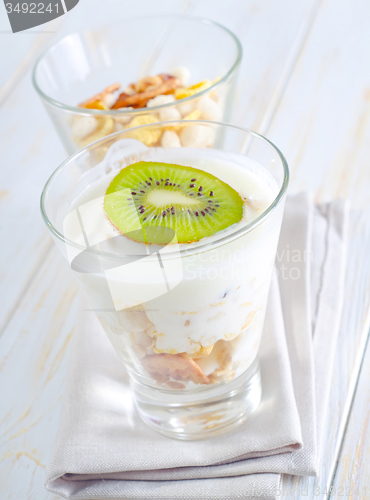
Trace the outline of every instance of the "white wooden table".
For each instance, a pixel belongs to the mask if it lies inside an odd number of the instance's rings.
[[[58,428],[69,352],[75,324],[77,284],[54,247],[40,216],[39,197],[45,181],[66,155],[58,138],[31,85],[30,69],[41,50],[55,38],[77,29],[98,18],[104,20],[140,13],[181,12],[210,18],[227,26],[241,38],[244,50],[233,122],[263,133],[279,146],[289,161],[292,177],[290,192],[307,189],[315,191],[317,202],[339,197],[350,197],[352,205],[345,302],[333,381],[321,469],[318,478],[284,478],[284,487],[297,487],[301,493],[291,493],[283,498],[350,498],[362,500],[370,496],[370,346],[366,349],[369,323],[370,295],[370,0],[208,0],[104,0],[81,0],[74,10],[63,17],[28,32],[12,35],[2,3],[0,7],[0,159],[1,258],[0,365],[0,499],[57,500],[44,489],[45,469]],[[331,496],[324,491],[333,486]]]

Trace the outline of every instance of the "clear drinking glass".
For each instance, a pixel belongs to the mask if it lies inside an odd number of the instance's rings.
[[[184,16],[165,15],[123,19],[118,22],[69,35],[52,45],[38,60],[33,70],[33,84],[50,116],[66,149],[70,154],[107,135],[127,128],[160,121],[184,119],[202,119],[216,121],[228,121],[236,76],[242,54],[240,42],[235,35],[226,28],[212,21]],[[191,73],[190,81],[184,87],[195,84],[195,88],[188,88],[184,94],[189,96],[164,104],[134,109],[130,106],[116,110],[104,109],[86,109],[77,106],[116,82],[122,83],[122,90],[131,83],[149,75],[153,76],[164,73],[169,73],[179,67],[186,67]]]
[[[65,161],[48,180],[41,197],[41,209],[44,220],[58,247],[75,273],[90,303],[128,372],[139,415],[150,427],[168,436],[183,439],[197,439],[223,432],[243,422],[258,405],[261,397],[261,386],[258,354],[269,287],[280,229],[289,174],[287,164],[282,154],[271,142],[254,132],[234,126],[203,121],[186,122],[178,121],[144,126],[113,134],[90,145]],[[142,160],[189,165],[213,173],[241,192],[247,187],[252,193],[246,200],[244,220],[197,242],[178,245],[175,233],[169,231],[165,245],[150,244],[150,234],[146,234],[149,243],[135,243],[112,228],[112,224],[104,216],[103,206],[105,191],[111,180],[122,168]],[[159,146],[161,135],[170,129],[180,135],[190,133],[212,137],[207,147],[191,148],[163,148]],[[149,149],[144,140],[148,133],[156,136],[157,146]],[[211,193],[209,204],[217,208],[217,193]],[[159,184],[167,179],[150,179]],[[141,229],[133,224],[133,232]]]

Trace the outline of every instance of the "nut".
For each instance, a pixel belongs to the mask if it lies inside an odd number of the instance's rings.
[[[106,93],[102,100],[104,105],[109,109],[114,105],[118,98],[119,94],[118,92],[116,92]]]
[[[161,146],[164,148],[172,148],[181,147],[181,145],[179,137],[175,131],[171,130],[165,130],[162,136],[161,141]]]
[[[173,381],[167,381],[166,384],[169,388],[178,390],[179,389],[184,389],[186,386],[183,384],[179,382]]]
[[[154,342],[152,338],[145,331],[141,331],[133,334],[133,338],[136,344],[141,345],[144,349],[148,349],[153,346]]]
[[[197,384],[209,384],[209,380],[198,365],[191,359],[178,354],[174,355],[164,353],[160,354],[148,355],[141,360],[144,367],[150,374],[153,378],[159,382],[166,382],[171,378],[175,380],[186,382],[187,381],[191,381]]]
[[[233,353],[229,343],[228,342],[224,340],[220,340],[218,346],[218,352],[217,359],[218,363],[221,368],[221,369],[226,370],[230,368],[232,361],[232,355]]]
[[[207,96],[204,96],[198,100],[197,107],[200,111],[201,115],[200,116],[201,119],[213,121],[220,121],[222,116],[221,108],[214,100]]]
[[[117,121],[115,121],[114,127],[114,131],[116,132],[121,131],[125,129],[125,126],[121,123]]]
[[[176,88],[180,85],[178,79],[168,75],[158,75],[161,79],[162,83],[155,86],[152,86],[143,92],[139,92],[133,95],[129,95],[125,93],[121,93],[112,109],[118,109],[123,107],[132,106],[135,108],[140,108],[145,106],[149,100],[159,95],[173,93]]]
[[[97,119],[93,116],[81,117],[77,116],[73,124],[72,129],[72,134],[78,139],[83,139],[93,133],[98,127],[99,123]]]
[[[136,94],[136,89],[135,84],[130,84],[130,85],[126,87],[123,91],[123,93],[125,93],[129,95],[133,95]]]
[[[160,85],[162,82],[162,78],[159,76],[148,76],[143,78],[136,83],[135,89],[138,93],[146,91],[149,87],[154,87]]]
[[[114,92],[120,89],[121,85],[122,84],[116,83],[114,84],[109,86],[105,88],[102,92],[97,94],[91,98],[78,105],[78,106],[83,108],[90,104],[92,104],[98,101],[103,101],[106,94],[109,94]]]
[[[189,83],[191,74],[189,69],[188,68],[184,66],[179,66],[181,67],[176,68],[170,72],[171,75],[179,79],[181,85],[185,87]]]
[[[175,99],[173,95],[169,94],[170,95],[159,95],[153,98],[148,101],[146,107],[153,107],[160,106],[162,105],[171,103],[175,101]]]
[[[98,127],[93,133],[88,135],[81,139],[75,136],[74,139],[80,148],[82,148],[110,134],[114,131],[114,120],[111,118],[100,117],[95,119],[98,121]]]
[[[214,130],[210,127],[203,125],[188,125],[190,126],[183,127],[180,132],[180,138],[182,146],[185,147],[201,148],[208,147],[212,145],[214,140]]]
[[[133,350],[140,360],[146,356],[146,351],[144,347],[140,345],[136,344],[133,344]]]
[[[187,115],[188,115],[193,111],[195,107],[195,103],[193,102],[186,102],[188,103],[180,104],[177,107],[177,108],[180,112],[181,116],[184,117]]]
[[[235,371],[231,370],[216,370],[212,373],[209,375],[209,379],[214,383],[218,383],[222,381],[228,382],[232,380],[234,380],[233,379],[235,375]]]
[[[125,125],[126,124],[128,124],[132,119],[133,118],[132,115],[122,115],[118,116],[115,116],[114,119],[118,122]],[[124,109],[127,110],[132,110],[135,108],[129,107],[128,107]]]
[[[166,109],[162,109],[159,113],[159,117],[160,121],[164,121],[179,120],[181,119],[181,115],[179,111],[175,108],[164,108]]]

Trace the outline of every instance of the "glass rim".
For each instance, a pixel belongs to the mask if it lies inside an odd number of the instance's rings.
[[[225,123],[202,120],[188,120],[188,124],[214,125],[234,129],[248,134],[259,139],[266,143],[276,151],[280,159],[284,173],[283,179],[279,190],[274,199],[264,211],[256,218],[241,228],[216,240],[209,242],[190,248],[182,248],[173,252],[160,252],[167,259],[173,255],[175,259],[182,255],[187,256],[202,253],[211,249],[220,247],[237,239],[250,232],[266,220],[281,202],[287,190],[289,179],[289,169],[287,161],[282,153],[270,140],[258,133],[247,128]],[[88,249],[70,240],[57,230],[49,218],[47,214],[45,199],[49,188],[55,177],[69,164],[85,154],[90,149],[100,146],[105,142],[110,141],[116,136],[123,135],[132,131],[144,128],[182,124],[184,120],[157,122],[153,124],[148,124],[135,127],[123,131],[119,131],[104,137],[92,143],[75,153],[64,161],[51,175],[47,181],[41,193],[40,204],[41,214],[46,225],[52,234],[67,245],[83,251],[89,250]],[[115,254],[94,250],[90,250],[91,253],[95,253],[110,258],[114,257],[123,260],[122,257]],[[136,255],[130,254],[129,258],[135,256],[142,259],[143,255]],[[166,245],[162,248],[170,247],[172,245]]]
[[[155,14],[157,15],[130,16],[123,19],[128,20],[161,19],[178,19],[190,21],[197,21],[201,23],[211,25],[219,28],[231,36],[235,43],[237,48],[237,56],[230,68],[224,75],[212,83],[212,85],[201,91],[193,95],[174,102],[151,107],[150,111],[156,111],[189,102],[207,94],[216,89],[229,79],[235,73],[239,66],[242,58],[242,46],[240,41],[236,35],[228,28],[216,22],[206,18],[193,16],[174,14]],[[111,116],[119,116],[120,114],[137,115],[143,114],[148,112],[148,107],[132,109],[122,108],[118,110],[100,110],[83,108],[76,106],[70,106],[52,98],[43,91],[38,84],[37,73],[39,65],[47,54],[56,46],[69,37],[80,34],[83,31],[76,31],[67,35],[50,45],[37,59],[32,71],[32,82],[35,89],[41,98],[50,104],[65,111],[82,115]],[[86,31],[94,29],[97,24],[85,30]],[[112,25],[107,23],[104,26]]]

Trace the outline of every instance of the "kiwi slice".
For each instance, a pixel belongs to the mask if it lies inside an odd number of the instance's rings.
[[[165,244],[172,240],[175,233],[179,243],[190,243],[212,235],[240,221],[243,215],[243,202],[239,194],[227,184],[209,173],[190,167],[173,164],[141,161],[123,168],[112,180],[106,192],[104,200],[104,208],[108,218],[120,232],[137,241],[149,243]]]

